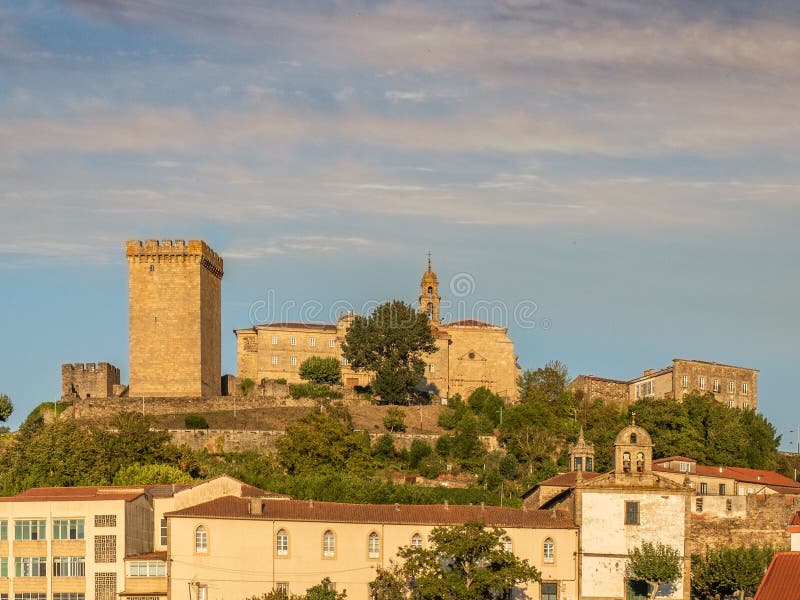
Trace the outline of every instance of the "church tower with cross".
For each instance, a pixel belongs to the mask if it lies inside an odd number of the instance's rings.
[[[432,269],[431,254],[430,250],[427,254],[428,262],[427,269],[423,275],[421,282],[421,293],[419,297],[419,301],[420,311],[425,312],[433,324],[437,326],[441,324],[440,309],[441,296],[438,291],[438,277]]]

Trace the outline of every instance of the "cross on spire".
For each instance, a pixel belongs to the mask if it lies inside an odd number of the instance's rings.
[[[432,271],[431,256],[432,255],[431,251],[428,251],[427,254],[428,267],[428,271]]]

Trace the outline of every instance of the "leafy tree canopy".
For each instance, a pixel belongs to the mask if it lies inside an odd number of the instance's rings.
[[[402,563],[380,571],[370,586],[380,600],[398,600],[402,598],[412,598],[422,600],[487,600],[504,598],[513,587],[528,582],[540,581],[541,577],[539,571],[525,560],[504,549],[502,539],[506,532],[496,527],[488,528],[480,522],[469,522],[462,526],[443,526],[434,528],[430,533],[428,548],[407,546],[399,549],[398,557]]]
[[[331,385],[341,383],[341,367],[338,359],[334,357],[326,357],[312,356],[302,362],[299,368],[299,374],[302,379],[309,381],[313,383]]]
[[[172,465],[164,464],[144,464],[136,463],[120,468],[116,473],[113,480],[113,485],[138,485],[177,484],[188,484],[193,482],[193,478],[187,473]]]
[[[423,379],[424,365],[421,357],[437,350],[428,317],[402,301],[396,300],[379,305],[368,317],[356,316],[350,326],[342,344],[342,353],[353,369],[360,371],[371,371],[375,374],[372,389],[383,401],[391,403],[406,403],[411,389]]]
[[[653,543],[645,542],[630,551],[627,565],[629,573],[632,579],[646,581],[650,587],[650,600],[654,600],[658,593],[660,585],[677,581],[682,575],[681,565],[682,561],[680,551],[673,547],[660,542]]]
[[[14,408],[11,399],[5,394],[0,394],[0,422],[6,422],[12,413]]]
[[[723,548],[716,550],[708,550],[705,557],[692,556],[692,595],[702,599],[709,599],[737,594],[743,600],[747,596],[752,596],[756,591],[775,552],[775,548],[769,545],[752,545],[734,548]]]

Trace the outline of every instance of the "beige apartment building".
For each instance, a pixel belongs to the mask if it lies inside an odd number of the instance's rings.
[[[369,600],[368,583],[374,579],[378,567],[387,568],[401,546],[427,545],[429,532],[437,525],[460,525],[473,519],[505,529],[504,545],[518,556],[527,559],[542,572],[542,583],[533,583],[519,590],[534,600],[577,600],[576,573],[577,530],[571,518],[560,512],[477,506],[427,505],[365,505],[293,500],[272,497],[256,498],[227,496],[166,514],[169,530],[170,592],[172,598],[186,597],[188,586],[193,600],[221,600],[225,598],[246,598],[274,589],[301,594],[328,576],[338,591],[346,591],[349,600]]]
[[[479,387],[486,387],[512,402],[518,397],[517,382],[520,371],[514,347],[506,328],[474,319],[465,319],[447,323],[441,323],[438,278],[429,265],[420,283],[419,309],[429,315],[437,349],[435,353],[425,356],[425,388],[437,395],[446,398],[458,393],[466,397]],[[340,346],[355,315],[347,314],[339,318],[336,323],[274,323],[235,330],[237,341],[237,375],[239,379],[249,378],[259,383],[263,379],[285,379],[290,383],[300,383],[299,369],[304,360],[313,356],[332,357],[341,362],[343,383],[348,386],[368,385],[372,378],[371,373],[353,371],[342,354]]]
[[[660,370],[648,369],[640,376],[630,380],[617,380],[588,375],[578,375],[567,387],[588,402],[600,397],[608,402],[620,405],[627,405],[641,399],[648,398],[661,399],[665,398],[681,400],[685,394],[693,393],[712,393],[716,399],[731,408],[748,409],[757,410],[757,386],[758,370],[706,361],[676,358],[670,366]]]
[[[152,549],[152,507],[143,489],[76,487],[32,489],[13,497],[0,498],[0,593],[6,600],[114,600],[125,591],[126,576],[125,557]],[[136,600],[156,600],[152,594],[143,594]]]

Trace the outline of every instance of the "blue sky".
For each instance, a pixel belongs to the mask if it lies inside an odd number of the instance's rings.
[[[225,258],[223,366],[235,373],[234,328],[249,325],[252,304],[264,299],[296,304],[294,319],[318,306],[324,318],[345,300],[355,306],[396,297],[414,300],[427,249],[432,251],[446,300],[507,306],[507,322],[525,369],[559,358],[575,373],[628,378],[680,355],[760,368],[760,409],[793,444],[789,430],[800,423],[795,396],[800,210],[800,37],[800,10],[796,2],[506,0],[489,2],[285,2],[167,0],[0,3],[0,389],[16,403],[15,426],[34,405],[59,394],[60,362],[108,361],[119,365],[127,378],[127,285],[123,246],[126,239],[203,237]],[[464,297],[454,297],[449,283],[466,273],[472,285]]]

